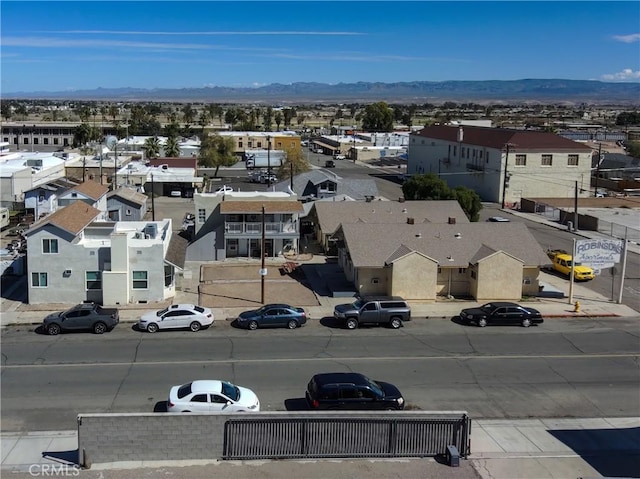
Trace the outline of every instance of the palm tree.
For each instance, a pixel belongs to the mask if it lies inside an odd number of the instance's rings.
[[[148,158],[157,158],[160,153],[160,143],[158,137],[154,136],[146,139],[143,148]]]
[[[173,136],[169,136],[167,139],[164,150],[165,157],[178,157],[180,154],[180,148],[178,139],[175,135]]]

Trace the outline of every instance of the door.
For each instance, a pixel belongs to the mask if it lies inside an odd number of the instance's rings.
[[[185,320],[183,312],[179,310],[173,310],[166,313],[165,314],[159,324],[160,329],[174,329],[184,327]]]
[[[525,313],[522,309],[515,307],[510,307],[508,308],[507,309],[507,319],[510,324],[520,324],[525,315]]]
[[[211,405],[208,400],[208,394],[196,394],[192,396],[192,397],[189,403],[189,410],[193,412],[210,412]]]
[[[282,324],[282,320],[279,308],[268,308],[264,313],[262,317],[262,322],[265,326],[272,327],[278,326]]]
[[[341,387],[340,394],[341,400],[340,398],[341,408],[344,409],[355,410],[363,408],[363,394],[361,390],[354,385],[346,385]]]
[[[496,308],[491,316],[489,316],[488,320],[493,323],[498,324],[504,324],[508,323],[509,318],[506,307]]]
[[[66,330],[75,330],[80,329],[80,318],[79,318],[81,311],[77,310],[76,311],[72,311],[65,315],[65,316],[61,323],[62,328]]]
[[[380,320],[380,315],[377,303],[373,302],[369,302],[363,306],[364,307],[360,310],[360,314],[359,323],[378,323]]]
[[[229,399],[221,395],[217,394],[211,394],[210,397],[211,402],[210,403],[210,409],[212,412],[233,411],[233,405],[228,403],[230,403]]]

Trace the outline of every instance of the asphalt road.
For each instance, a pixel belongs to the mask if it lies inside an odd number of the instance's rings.
[[[102,336],[82,333],[53,337],[39,334],[30,327],[10,327],[3,331],[2,348],[1,431],[73,430],[77,412],[140,412],[163,411],[170,386],[199,378],[224,379],[254,389],[260,398],[263,410],[296,410],[304,407],[304,391],[309,378],[317,372],[356,371],[397,384],[403,393],[409,407],[424,410],[466,410],[475,418],[569,417],[640,416],[639,334],[637,318],[598,319],[547,320],[543,325],[529,328],[507,327],[476,328],[457,324],[453,321],[416,319],[400,330],[373,327],[350,331],[332,327],[331,321],[313,321],[299,330],[237,330],[223,320],[198,333],[175,331],[152,334],[137,332],[127,323]]]

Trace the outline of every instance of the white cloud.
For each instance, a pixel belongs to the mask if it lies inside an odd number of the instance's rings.
[[[210,49],[210,46],[199,44],[157,43],[151,42],[122,41],[106,40],[99,40],[62,39],[47,37],[4,37],[2,41],[3,46],[35,47],[40,48],[71,47],[81,47],[85,48],[92,47],[115,47],[138,48],[187,49]]]
[[[610,74],[604,74],[601,78],[606,81],[629,81],[640,80],[640,71],[634,71],[629,68],[616,73]]]
[[[631,43],[640,42],[640,33],[634,33],[636,34],[622,35],[614,35],[613,38],[614,40],[619,41],[625,43]]]
[[[183,32],[173,31],[121,31],[99,30],[69,30],[67,31],[53,31],[47,33],[70,34],[101,34],[124,35],[203,35],[262,35],[296,35],[301,36],[305,35],[320,36],[329,36],[333,35],[340,36],[345,36],[366,35],[365,33],[348,31],[256,31],[187,31]]]

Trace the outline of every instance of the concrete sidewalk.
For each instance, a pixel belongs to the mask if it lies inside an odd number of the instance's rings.
[[[133,477],[133,470],[144,468],[147,476],[154,477],[159,474],[181,476],[180,471],[187,473],[184,477],[210,477],[214,470],[217,477],[253,478],[294,477],[314,478],[335,477],[392,477],[406,479],[429,477],[476,478],[496,479],[503,478],[559,479],[585,477],[638,477],[640,473],[640,418],[587,418],[583,419],[565,419],[473,420],[471,434],[471,455],[466,461],[461,459],[461,467],[453,468],[433,458],[414,458],[300,461],[296,460],[266,461],[135,461],[123,463],[93,464],[90,471],[81,473],[85,477],[117,477]],[[12,472],[11,477],[33,477],[34,473],[41,475],[47,466],[66,467],[71,475],[77,456],[77,431],[47,431],[22,433],[1,433],[2,473]],[[336,473],[329,472],[335,467],[339,468]],[[135,475],[142,477],[142,470]]]

